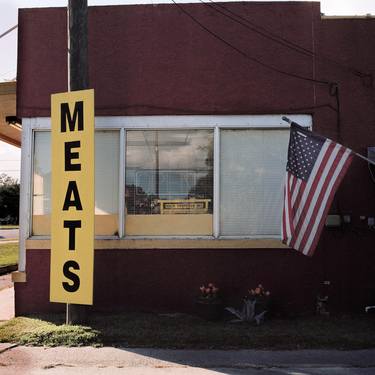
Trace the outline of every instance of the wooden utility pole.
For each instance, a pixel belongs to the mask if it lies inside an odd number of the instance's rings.
[[[68,30],[69,76],[69,91],[83,90],[89,88],[88,67],[88,20],[87,13],[88,15],[87,0],[68,0]]]
[[[74,91],[88,89],[89,87],[88,68],[88,15],[87,0],[68,0],[67,16],[68,46],[68,91]],[[82,323],[87,320],[87,307],[83,305],[79,305],[67,304],[66,309],[66,324]]]

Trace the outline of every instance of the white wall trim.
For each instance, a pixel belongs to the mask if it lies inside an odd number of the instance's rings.
[[[18,271],[24,272],[26,267],[26,239],[30,236],[31,216],[31,211],[32,171],[32,153],[33,148],[32,119],[23,119],[22,139],[21,156],[21,169],[20,178],[21,182],[20,187],[20,197],[19,220],[20,229],[19,232],[19,252]]]
[[[119,225],[118,234],[121,239],[124,235],[125,225],[124,226],[125,219],[124,221],[125,211],[125,159],[126,155],[125,144],[125,131],[122,127],[120,130],[120,144],[119,167],[119,190],[118,188],[119,194],[119,210],[118,214],[119,220]]]
[[[304,114],[293,115],[285,114],[277,115],[202,115],[160,116],[99,116],[95,117],[95,129],[116,129],[120,128],[133,129],[176,129],[184,127],[195,128],[212,128],[217,126],[221,128],[289,128],[289,124],[282,120],[282,116],[287,116],[292,120],[303,126],[312,126],[312,116]],[[36,130],[50,129],[51,123],[50,118],[46,117],[37,117],[32,119],[32,127]]]
[[[220,234],[220,132],[218,127],[215,127],[214,132],[214,137],[213,160],[213,234],[214,238],[218,238]]]

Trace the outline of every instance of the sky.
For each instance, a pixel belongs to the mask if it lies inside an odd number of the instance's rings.
[[[0,35],[7,30],[17,24],[17,16],[18,8],[66,6],[69,0],[0,0]],[[370,14],[375,15],[375,0],[321,0],[321,12],[327,15],[363,15]],[[1,55],[0,62],[0,82],[16,79],[17,41],[17,28],[12,32],[0,39],[0,47]],[[0,141],[0,173],[6,173],[16,178],[19,178],[19,171],[20,149],[6,144]],[[88,5],[136,4],[145,3],[172,3],[168,0],[88,0]],[[180,3],[189,2],[199,2],[199,0],[176,0]]]

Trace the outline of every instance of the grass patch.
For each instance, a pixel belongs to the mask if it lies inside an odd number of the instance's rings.
[[[18,263],[18,242],[10,243],[1,243],[0,241],[0,267]]]
[[[89,327],[72,325],[70,326],[63,324],[59,325],[44,320],[22,317],[17,317],[5,323],[0,326],[0,342],[8,342],[17,343],[22,345],[43,346],[83,346],[98,345],[101,341],[98,332]]]
[[[193,316],[183,315],[173,318],[149,314],[129,314],[120,316],[93,319],[92,324],[96,329],[102,332],[103,340],[107,342],[122,342],[131,347],[147,347],[205,349],[286,349],[328,348],[343,349],[355,349],[375,347],[373,338],[375,333],[373,321],[366,317],[321,319],[317,317],[286,320],[276,319],[270,320],[260,326],[245,324],[233,324],[225,322],[208,322]]]
[[[231,324],[223,321],[217,322],[207,322],[199,318],[183,314],[169,315],[124,313],[115,315],[91,315],[89,327],[77,326],[67,326],[62,324],[64,316],[44,317],[44,320],[29,318],[16,318],[0,326],[0,342],[14,342],[26,345],[69,346],[92,345],[119,345],[129,347],[186,349],[254,349],[277,350],[315,349],[362,349],[375,347],[375,343],[373,339],[375,332],[373,316],[360,316],[320,318],[316,317],[292,319],[272,319],[259,326],[244,324]]]

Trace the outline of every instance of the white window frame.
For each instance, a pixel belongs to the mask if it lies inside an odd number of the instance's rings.
[[[34,173],[34,154],[35,134],[38,132],[43,132],[50,131],[50,118],[35,118],[34,120],[40,120],[36,125],[31,125],[31,147],[30,149],[31,159],[29,163],[30,167],[26,177],[30,189],[27,193],[30,198],[28,202],[26,202],[28,211],[27,210],[28,223],[26,224],[27,232],[25,231],[26,238],[41,239],[50,239],[50,236],[44,235],[32,235],[33,219],[33,189],[34,179],[33,181]],[[124,210],[124,199],[122,199],[123,194],[125,194],[125,186],[120,181],[124,181],[125,175],[124,164],[120,161],[125,158],[124,141],[123,143],[124,133],[124,129],[109,127],[100,127],[95,126],[95,130],[115,131],[119,133],[120,141],[119,154],[119,184],[118,188],[119,200],[119,204],[118,209],[120,210]],[[115,239],[122,238],[124,225],[123,224],[124,215],[121,215],[119,211],[119,221],[118,236],[110,235],[101,235],[95,236],[95,238],[106,239]],[[22,168],[22,153],[21,155],[21,170]],[[48,123],[45,121],[48,120]]]
[[[119,177],[119,236],[99,236],[95,238],[106,239],[146,239],[150,238],[165,239],[198,239],[202,238],[223,239],[234,238],[243,239],[273,238],[277,236],[246,236],[236,237],[220,236],[219,229],[220,205],[220,189],[219,185],[220,163],[220,129],[289,129],[290,125],[281,119],[284,115],[303,126],[312,128],[312,115],[306,114],[289,115],[283,114],[275,114],[271,115],[192,115],[140,116],[101,116],[95,117],[95,130],[118,130],[120,134]],[[214,146],[213,155],[214,159],[213,214],[213,235],[201,237],[197,236],[128,236],[124,237],[126,221],[125,216],[125,152],[126,130],[148,130],[156,129],[162,130],[169,129],[211,129],[214,133]],[[22,272],[25,268],[25,255],[23,249],[28,238],[49,239],[49,236],[31,236],[32,222],[33,159],[34,135],[35,131],[46,131],[51,129],[51,119],[46,117],[37,117],[33,118],[23,118],[21,165],[20,220],[20,255],[19,268]]]

